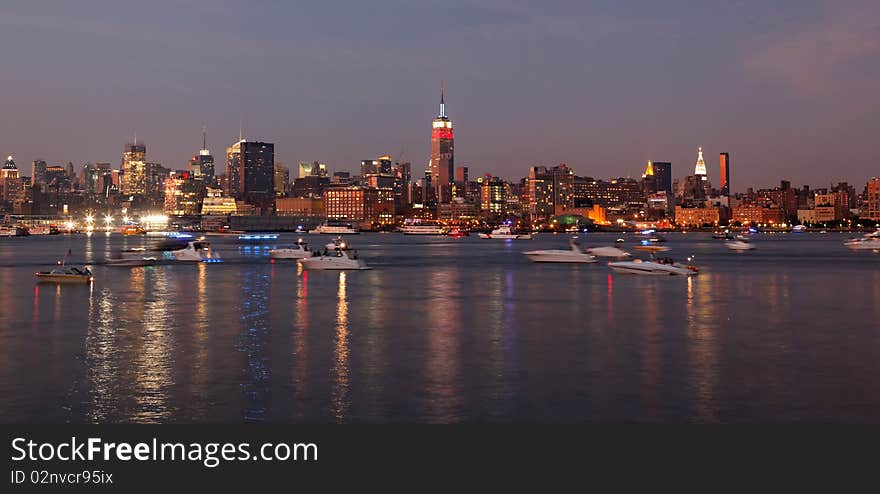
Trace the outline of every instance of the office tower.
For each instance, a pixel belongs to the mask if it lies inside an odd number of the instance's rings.
[[[865,219],[876,221],[880,220],[880,177],[875,177],[870,179],[869,179],[866,185],[866,199],[865,203],[867,207],[865,212],[860,211],[860,216]]]
[[[135,143],[126,144],[123,155],[121,169],[122,174],[120,188],[122,194],[143,195],[147,193],[146,172],[146,148],[144,143],[138,143],[135,139]]]
[[[728,196],[730,189],[729,183],[730,177],[730,160],[729,153],[723,152],[719,156],[720,176],[720,183],[722,195]]]
[[[228,195],[260,209],[261,214],[267,214],[272,210],[274,203],[274,177],[275,173],[274,158],[274,144],[265,142],[240,140],[227,149],[227,167]]]
[[[18,169],[14,161],[12,156],[8,156],[6,161],[0,170],[0,200],[5,201],[13,201],[20,187],[21,183]]]
[[[289,169],[283,163],[275,163],[274,184],[275,193],[276,197],[285,197],[289,191],[290,176]]]
[[[203,128],[203,145],[197,155],[193,156],[189,163],[189,170],[195,178],[203,178],[204,182],[209,185],[213,183],[215,174],[214,159],[206,145],[206,133]]]
[[[651,165],[656,183],[657,192],[663,190],[671,194],[673,189],[672,182],[671,163],[667,162],[658,162],[654,161]]]
[[[32,183],[42,185],[46,183],[46,171],[47,165],[46,161],[42,160],[34,160],[32,163]]]
[[[454,145],[453,124],[446,114],[443,88],[441,86],[440,110],[438,116],[432,121],[430,170],[432,186],[438,189],[437,197],[441,202],[450,200],[449,193],[443,190],[449,190],[449,186],[452,182],[454,167]]]
[[[505,212],[507,197],[507,189],[506,185],[502,179],[487,174],[482,180],[480,191],[480,210],[500,214]]]
[[[456,167],[455,172],[455,181],[462,184],[467,184],[469,180],[469,171],[468,167]]]

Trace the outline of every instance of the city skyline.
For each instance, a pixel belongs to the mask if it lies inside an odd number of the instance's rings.
[[[202,126],[208,126],[208,146],[216,154],[233,142],[242,122],[246,138],[278,143],[278,162],[323,161],[332,169],[355,171],[362,156],[385,154],[413,163],[419,173],[431,154],[421,124],[435,112],[438,82],[445,80],[447,102],[459,128],[458,163],[478,175],[520,176],[530,166],[564,163],[597,177],[639,176],[647,160],[671,162],[681,178],[697,145],[705,148],[710,181],[717,173],[717,153],[727,151],[737,156],[733,190],[774,185],[781,178],[817,185],[846,180],[858,184],[877,174],[870,160],[872,137],[880,131],[871,90],[880,78],[878,71],[880,12],[869,2],[810,2],[769,6],[656,6],[645,1],[625,6],[559,2],[537,8],[500,2],[461,3],[423,13],[396,1],[346,8],[365,14],[339,16],[333,6],[308,6],[295,12],[281,5],[248,10],[208,2],[164,3],[149,7],[97,2],[84,6],[61,5],[51,8],[14,1],[0,8],[0,45],[5,47],[8,62],[0,77],[8,95],[0,131],[0,154],[15,156],[21,162],[118,162],[118,145],[135,132],[151,146],[151,159],[181,169],[200,143]],[[231,60],[257,53],[249,58],[255,69],[236,79],[221,76]],[[379,21],[398,18],[395,30],[355,29],[365,20]],[[239,17],[262,28],[213,29]],[[131,30],[128,19],[139,18],[144,30]],[[430,28],[439,22],[450,30],[440,35]],[[289,29],[293,18],[302,29]]]

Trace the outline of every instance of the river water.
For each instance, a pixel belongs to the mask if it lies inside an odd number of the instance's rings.
[[[307,271],[293,261],[269,263],[268,246],[292,243],[298,236],[288,233],[266,246],[240,244],[234,237],[208,237],[223,262],[128,268],[101,265],[115,251],[156,242],[153,238],[99,234],[0,239],[0,421],[65,423],[442,422],[876,422],[880,416],[880,253],[852,253],[841,244],[848,234],[755,234],[756,251],[733,253],[707,234],[668,234],[669,255],[681,259],[691,255],[702,270],[696,277],[647,277],[612,273],[606,265],[533,264],[521,253],[527,249],[566,248],[567,235],[542,234],[529,242],[366,233],[348,238],[373,270],[348,272]],[[70,261],[91,264],[96,278],[92,285],[36,284],[34,274],[68,254]],[[637,235],[587,233],[581,236],[583,245],[611,245],[622,235],[631,249]],[[328,242],[329,236],[303,235],[314,246]]]

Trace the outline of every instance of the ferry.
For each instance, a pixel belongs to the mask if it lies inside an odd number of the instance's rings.
[[[311,234],[332,234],[336,235],[345,234],[358,234],[361,232],[350,223],[329,222],[321,225],[309,232]]]
[[[406,235],[445,235],[447,231],[442,225],[434,222],[415,222],[402,225],[399,230]]]

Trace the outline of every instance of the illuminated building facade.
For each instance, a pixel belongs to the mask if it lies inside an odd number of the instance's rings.
[[[505,183],[502,179],[487,174],[485,177],[481,178],[480,197],[480,207],[482,211],[487,212],[501,214],[505,212],[507,200],[507,188]]]
[[[876,177],[869,179],[866,185],[866,201],[865,199],[866,211],[863,213],[859,212],[863,218],[875,221],[880,221],[880,177]]]
[[[451,186],[454,170],[454,138],[452,121],[447,117],[445,109],[444,92],[441,87],[441,94],[439,114],[432,122],[431,143],[431,154],[429,167],[431,178],[431,184],[437,191],[437,197],[440,202],[448,202],[451,198]]]
[[[227,149],[227,166],[228,194],[238,200],[250,205],[259,210],[260,214],[267,214],[273,209],[275,196],[274,187],[275,168],[274,163],[274,144],[265,142],[240,140]]]
[[[719,155],[720,180],[721,194],[727,196],[730,192],[730,187],[729,183],[730,179],[730,158],[729,153],[723,152]]]
[[[170,174],[164,181],[164,210],[166,215],[173,215],[177,216],[190,215],[199,215],[202,203],[199,184],[193,173],[188,171],[178,171]]]
[[[318,176],[327,177],[327,171],[326,164],[315,161],[311,163],[304,162],[300,162],[298,166],[298,173],[297,178],[303,178],[309,176]]]
[[[121,177],[120,192],[124,194],[137,195],[144,195],[147,193],[146,160],[146,148],[144,143],[139,143],[135,142],[127,144],[124,149],[121,167]]]
[[[351,186],[349,187],[332,187],[325,190],[324,195],[324,206],[327,218],[333,220],[344,220],[359,223],[363,229],[370,229],[394,225],[394,197],[393,190],[389,188],[379,189],[360,186]]]

